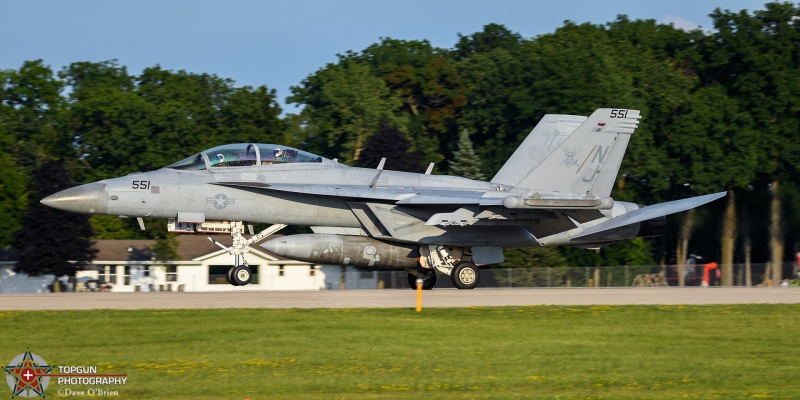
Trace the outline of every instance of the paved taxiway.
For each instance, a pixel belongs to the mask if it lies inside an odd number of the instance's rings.
[[[96,309],[196,309],[219,308],[380,308],[415,307],[416,296],[412,290],[349,290],[345,291],[268,291],[229,292],[77,293],[0,294],[0,310],[73,310]],[[423,307],[511,306],[542,305],[643,305],[789,303],[800,304],[800,288],[606,288],[602,289],[573,288],[569,289],[503,289],[443,290],[424,291],[423,298]]]

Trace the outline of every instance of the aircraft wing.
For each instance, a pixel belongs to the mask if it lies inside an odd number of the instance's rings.
[[[380,200],[393,202],[398,205],[420,206],[427,205],[450,205],[503,206],[505,199],[511,197],[515,199],[511,204],[524,203],[524,207],[510,206],[514,208],[525,208],[529,210],[554,210],[561,209],[582,210],[592,210],[608,207],[602,199],[584,199],[571,197],[555,198],[525,198],[518,193],[495,191],[419,188],[402,187],[390,188],[372,188],[361,185],[288,184],[267,184],[256,182],[218,182],[217,185],[232,187],[255,189],[265,191],[277,191],[313,195],[360,199],[365,200]]]
[[[587,229],[574,237],[575,239],[591,235],[597,233],[652,219],[688,210],[710,202],[725,196],[727,192],[721,192],[712,194],[673,201],[647,206],[611,219]]]

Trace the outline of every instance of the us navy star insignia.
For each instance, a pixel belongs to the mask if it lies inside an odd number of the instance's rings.
[[[207,200],[207,204],[213,204],[215,208],[220,209],[224,209],[230,204],[235,204],[235,199],[228,198],[225,194],[221,193],[217,193],[213,198],[208,196]]]

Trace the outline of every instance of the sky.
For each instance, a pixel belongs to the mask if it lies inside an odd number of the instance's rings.
[[[360,51],[384,38],[408,40],[427,40],[435,47],[453,48],[459,37],[481,31],[484,25],[497,22],[528,39],[553,32],[567,20],[583,23],[605,24],[623,13],[632,19],[648,19],[686,29],[700,27],[706,31],[713,28],[709,14],[717,7],[734,11],[763,9],[765,1],[731,0],[722,1],[682,0],[659,1],[643,0],[563,0],[559,1],[509,0],[480,1],[476,0],[284,0],[280,1],[254,0],[136,0],[0,0],[0,69],[19,69],[24,61],[40,59],[57,71],[73,62],[116,60],[136,76],[145,68],[158,65],[167,70],[207,73],[234,80],[237,86],[265,86],[275,89],[285,112],[294,112],[296,105],[284,103],[291,88],[347,50]]]

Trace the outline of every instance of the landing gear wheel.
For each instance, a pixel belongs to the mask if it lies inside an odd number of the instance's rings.
[[[469,261],[463,261],[455,265],[451,272],[451,280],[454,286],[459,289],[473,289],[478,285],[480,276],[479,268],[473,263]]]
[[[246,265],[242,265],[234,268],[231,275],[231,279],[232,283],[236,286],[242,286],[246,285],[250,283],[252,279],[252,272],[250,268]]]
[[[233,266],[228,269],[226,276],[228,283],[234,286],[238,286],[234,281],[233,277],[233,273],[236,267],[233,267]]]
[[[419,273],[423,279],[423,290],[432,290],[435,286],[437,277],[435,271],[423,271]],[[412,289],[416,289],[416,281],[417,277],[410,273],[408,275],[408,283]]]

